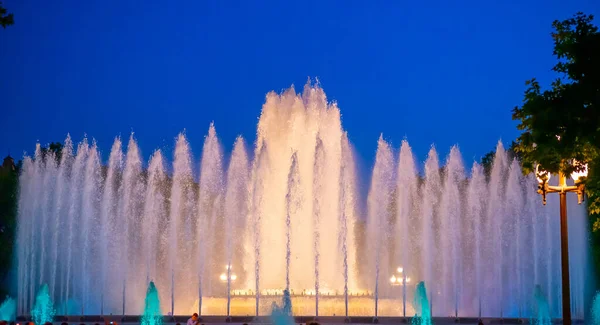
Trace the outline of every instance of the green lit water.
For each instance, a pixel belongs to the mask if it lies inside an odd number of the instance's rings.
[[[141,325],[162,325],[162,316],[160,308],[160,302],[158,292],[155,286],[154,282],[150,282],[147,291],[145,301],[144,311],[142,316]]]
[[[414,306],[416,313],[415,317],[412,318],[412,325],[432,325],[430,306],[426,290],[425,283],[422,281],[417,284],[414,299]]]
[[[32,317],[35,324],[40,325],[44,324],[47,322],[52,322],[55,314],[55,311],[53,303],[48,291],[48,285],[44,283],[39,290],[36,297],[34,306],[31,312]]]
[[[7,296],[5,300],[0,305],[0,321],[5,320],[3,321],[11,322],[9,321],[14,321],[16,316],[16,303],[14,299],[8,296]]]

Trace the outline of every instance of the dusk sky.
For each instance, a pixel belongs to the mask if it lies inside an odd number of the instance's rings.
[[[195,163],[199,161],[204,136],[213,120],[226,152],[231,151],[235,137],[241,133],[250,143],[255,139],[256,125],[266,93],[272,90],[279,92],[294,84],[299,92],[309,77],[319,79],[329,99],[337,101],[341,109],[342,121],[365,169],[371,169],[380,132],[397,149],[404,138],[408,139],[419,161],[424,161],[431,144],[435,144],[443,158],[453,144],[458,144],[468,166],[494,147],[500,138],[507,144],[517,136],[516,123],[511,120],[511,110],[522,101],[526,80],[536,76],[546,87],[555,75],[551,70],[556,60],[552,55],[551,23],[556,19],[567,19],[578,11],[599,16],[599,0],[384,1],[58,1],[6,0],[2,3],[15,16],[15,25],[0,30],[0,154],[21,158],[24,151],[32,153],[37,142],[63,141],[68,131],[78,142],[84,134],[96,139],[106,161],[114,136],[128,137],[133,130],[146,160],[155,148],[162,148],[170,156],[178,133],[185,129],[193,150]]]

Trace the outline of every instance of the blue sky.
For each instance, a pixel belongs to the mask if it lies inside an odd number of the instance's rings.
[[[551,24],[554,19],[564,19],[579,11],[599,15],[600,5],[597,0],[562,1],[557,0],[425,1],[100,1],[59,1],[4,0],[4,6],[15,14],[15,25],[0,31],[0,155],[22,156],[22,151],[33,152],[35,142],[62,141],[68,131],[77,141],[86,133],[97,140],[106,159],[115,135],[127,136],[134,130],[146,160],[156,147],[172,152],[175,136],[185,128],[197,161],[210,122],[214,121],[226,150],[230,151],[236,136],[241,134],[250,141],[254,141],[256,124],[266,93],[272,90],[280,91],[293,84],[300,90],[309,77],[318,77],[330,100],[336,100],[341,108],[344,124],[365,168],[371,168],[380,132],[397,149],[403,137],[409,140],[419,160],[423,161],[432,143],[444,157],[452,145],[458,144],[468,165],[493,148],[500,138],[507,143],[519,134],[510,115],[513,107],[521,103],[525,80],[536,77],[547,85],[554,76],[550,70],[555,61],[552,55]]]

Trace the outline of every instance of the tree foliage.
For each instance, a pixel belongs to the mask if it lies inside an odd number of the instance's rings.
[[[518,129],[523,131],[517,140],[516,150],[521,157],[524,171],[531,172],[536,164],[553,173],[562,172],[569,176],[573,171],[582,170],[587,163],[589,174],[586,184],[590,199],[588,205],[591,213],[600,213],[600,203],[598,196],[600,165],[600,85],[600,34],[597,27],[592,24],[593,16],[577,13],[573,18],[553,22],[554,54],[558,61],[552,70],[560,75],[552,83],[550,89],[544,90],[535,78],[526,82],[527,88],[522,106],[513,109],[513,120],[519,120]]]
[[[58,142],[53,142],[48,145],[48,147],[42,147],[41,149],[42,155],[44,158],[46,154],[50,152],[53,152],[55,156],[57,162],[61,161],[62,154],[63,144]]]
[[[0,24],[3,28],[7,28],[6,27],[14,24],[14,20],[13,15],[12,13],[8,13],[7,9],[6,9],[2,6],[2,2],[0,0]]]
[[[12,264],[12,259],[16,235],[17,198],[18,178],[18,171],[10,168],[4,168],[0,166],[0,297],[3,297],[9,291],[1,286],[8,283],[6,278]]]

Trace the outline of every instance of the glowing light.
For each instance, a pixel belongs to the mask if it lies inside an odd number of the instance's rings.
[[[220,275],[220,279],[223,281],[226,281],[227,279],[227,275],[223,273],[223,274]]]
[[[390,279],[390,282],[393,283],[391,284],[396,283],[397,279],[395,276],[392,276]]]
[[[576,171],[571,174],[571,177],[576,183],[580,181],[580,178],[585,177],[587,177],[588,173],[588,171],[587,164],[585,164],[583,169],[580,171]]]
[[[402,273],[403,272],[403,268],[402,267],[398,267],[397,270],[398,273]]]
[[[405,281],[407,283],[409,283],[411,279],[409,278],[411,277],[407,277]]]
[[[238,277],[234,274],[232,274],[230,278],[232,279],[230,280],[236,280],[237,278]]]
[[[549,182],[551,175],[550,173],[542,169],[539,164],[537,166],[536,164],[536,169],[535,171],[536,177],[539,183]]]

